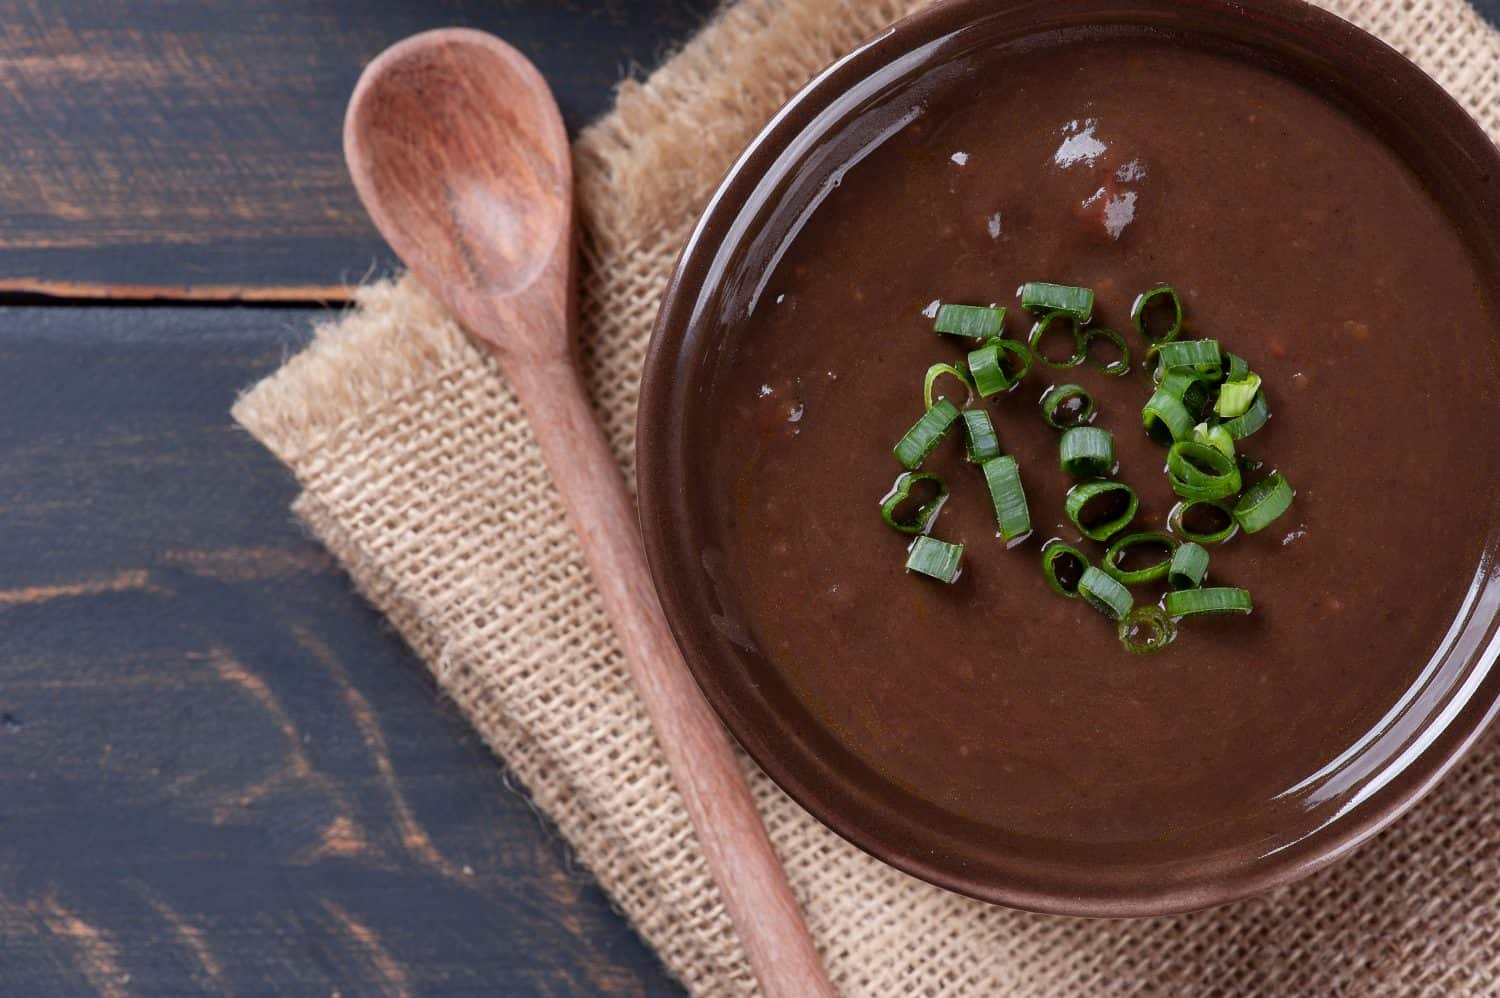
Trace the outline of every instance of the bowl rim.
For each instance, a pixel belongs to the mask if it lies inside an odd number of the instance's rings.
[[[745,750],[789,796],[834,832],[884,862],[938,886],[992,903],[1045,913],[1102,917],[1152,916],[1187,912],[1252,896],[1305,876],[1345,856],[1406,812],[1454,766],[1500,712],[1500,670],[1493,667],[1500,651],[1493,536],[1483,559],[1491,564],[1478,625],[1489,629],[1467,655],[1467,676],[1477,672],[1477,681],[1438,735],[1423,743],[1415,759],[1336,819],[1267,855],[1229,866],[1209,864],[1198,882],[1099,889],[1085,880],[1060,878],[1020,884],[987,880],[940,850],[892,840],[871,829],[869,818],[832,801],[824,777],[808,772],[794,757],[778,753],[709,662],[715,658],[709,624],[700,614],[672,530],[681,518],[683,455],[665,441],[674,440],[684,420],[683,400],[672,393],[691,351],[685,350],[693,313],[715,254],[751,201],[759,179],[805,128],[840,96],[900,55],[1001,16],[1046,18],[1114,12],[1123,24],[1149,13],[1189,12],[1212,19],[1242,18],[1249,31],[1319,50],[1331,64],[1371,86],[1365,100],[1395,99],[1447,145],[1437,158],[1452,171],[1465,202],[1492,232],[1500,232],[1500,194],[1477,195],[1492,175],[1500,181],[1500,152],[1485,132],[1447,92],[1401,53],[1346,20],[1301,0],[1258,0],[1252,7],[1225,0],[943,0],[878,32],[813,78],[755,136],[715,190],[682,250],[664,295],[646,354],[637,415],[637,485],[644,542],[660,602],[684,658],[709,702]]]

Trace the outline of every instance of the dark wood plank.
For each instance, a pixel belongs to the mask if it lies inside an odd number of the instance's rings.
[[[605,110],[614,84],[634,65],[650,65],[705,17],[717,0],[612,0],[600,3],[546,0],[220,0],[0,0],[0,220],[0,295],[31,292],[74,298],[326,300],[342,297],[347,285],[392,259],[361,211],[342,166],[340,132],[344,104],[363,65],[389,43],[414,32],[445,25],[470,25],[498,33],[525,51],[553,84],[566,119],[573,128]]]
[[[586,876],[569,867],[563,843],[502,780],[498,764],[435,691],[423,668],[354,593],[330,558],[291,521],[289,476],[225,415],[235,393],[304,341],[309,310],[0,308],[0,994],[337,993],[672,994],[675,986]]]

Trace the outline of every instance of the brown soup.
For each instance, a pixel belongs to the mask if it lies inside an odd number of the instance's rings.
[[[1271,828],[1276,805],[1357,742],[1403,695],[1440,643],[1478,569],[1498,481],[1487,434],[1497,424],[1495,314],[1461,235],[1401,158],[1346,113],[1289,80],[1236,59],[1138,40],[1080,42],[984,62],[927,95],[905,123],[846,170],[779,257],[715,371],[702,470],[714,501],[707,542],[737,615],[735,635],[761,652],[820,725],[883,777],[954,814],[1023,838],[1162,850],[1210,850]],[[1166,280],[1183,294],[1190,337],[1214,337],[1264,377],[1273,419],[1240,450],[1287,475],[1298,492],[1291,510],[1269,529],[1210,549],[1212,584],[1248,587],[1256,603],[1251,617],[1188,619],[1173,645],[1153,656],[1130,656],[1100,613],[1049,591],[1038,564],[1042,542],[1060,536],[1099,562],[1104,549],[1067,525],[1056,432],[1043,423],[1037,401],[1046,386],[1075,381],[1090,390],[1118,448],[1119,474],[1142,498],[1133,530],[1162,529],[1174,498],[1162,470],[1166,450],[1143,435],[1139,410],[1151,392],[1127,310],[1138,292]],[[1035,533],[1011,550],[997,536],[990,498],[954,432],[925,464],[953,489],[932,534],[965,545],[963,576],[951,587],[903,571],[909,538],[882,523],[877,504],[899,471],[890,449],[922,411],[922,375],[933,362],[962,360],[967,342],[932,333],[933,302],[1007,305],[1006,336],[1024,339],[1030,326],[1015,290],[1032,279],[1095,289],[1095,324],[1125,332],[1136,368],[1125,378],[1036,366],[1016,392],[986,401],[1003,450],[1019,460]],[[1160,585],[1137,589],[1136,603],[1156,601]]]

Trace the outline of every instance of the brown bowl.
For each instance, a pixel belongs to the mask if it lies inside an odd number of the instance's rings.
[[[703,555],[705,490],[694,469],[699,421],[692,418],[731,325],[722,319],[766,257],[769,233],[795,193],[831,175],[837,164],[823,139],[851,127],[879,124],[870,97],[894,94],[964,52],[1063,31],[1148,32],[1267,65],[1353,113],[1403,157],[1461,227],[1491,288],[1500,290],[1500,158],[1488,137],[1437,85],[1398,53],[1339,18],[1295,0],[1263,0],[1244,6],[1208,0],[952,0],[901,22],[822,73],[767,126],[728,174],[692,235],[665,296],[646,363],[639,413],[639,488],[644,536],[662,603],[687,661],[708,698],[751,756],[799,803],[854,844],[911,874],[975,898],[1037,911],[1096,916],[1142,916],[1190,910],[1238,899],[1299,878],[1345,855],[1411,806],[1456,762],[1500,708],[1499,573],[1493,572],[1498,535],[1491,527],[1484,564],[1447,639],[1404,698],[1273,839],[1257,838],[1233,849],[1136,865],[1100,865],[1083,848],[1043,844],[1025,849],[887,780],[849,751],[793,696],[774,663],[735,643],[732,630],[715,624],[736,615],[721,602],[723,567]]]

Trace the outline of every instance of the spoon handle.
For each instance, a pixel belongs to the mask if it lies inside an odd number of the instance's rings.
[[[658,741],[758,982],[769,998],[815,998],[834,994],[783,870],[768,837],[726,733],[693,679],[669,630],[652,585],[634,507],[616,463],[570,362],[535,361],[510,364],[506,373],[529,418],[530,425],[575,528],[637,690],[651,720]]]

